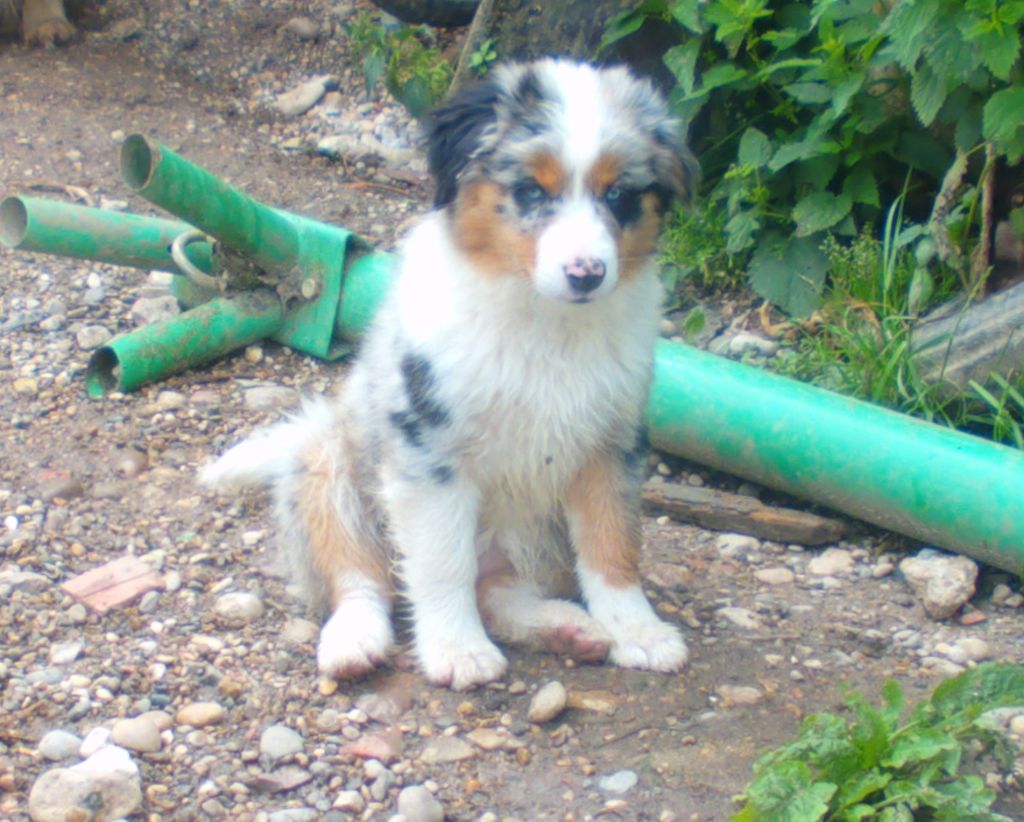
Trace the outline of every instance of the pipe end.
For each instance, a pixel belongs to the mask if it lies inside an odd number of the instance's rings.
[[[14,196],[3,199],[0,203],[0,242],[11,248],[17,248],[26,236],[28,224],[28,213],[27,208],[20,197]]]
[[[131,134],[122,143],[120,155],[120,167],[123,180],[135,191],[140,191],[149,183],[155,166],[159,160],[159,149],[152,146],[147,138],[141,134]]]
[[[88,362],[86,380],[87,394],[94,399],[99,399],[119,389],[122,371],[120,361],[114,349],[107,345],[96,350]]]

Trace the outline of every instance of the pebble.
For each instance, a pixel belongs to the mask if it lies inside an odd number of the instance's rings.
[[[304,808],[291,808],[273,812],[266,817],[269,822],[315,822],[321,818],[320,812],[313,808],[302,807]]]
[[[28,812],[34,822],[66,822],[70,820],[113,820],[132,815],[142,804],[142,794],[138,769],[126,750],[113,746],[106,746],[84,761],[68,768],[57,768],[45,772],[33,783],[28,802]]]
[[[740,331],[728,341],[728,352],[734,356],[741,356],[749,351],[765,357],[772,357],[778,352],[778,343],[747,331]]]
[[[46,733],[39,742],[37,748],[40,755],[49,761],[59,761],[78,756],[83,741],[77,736],[67,731],[56,729]]]
[[[233,622],[250,622],[262,616],[264,608],[260,596],[247,592],[231,592],[219,596],[215,604],[214,609],[217,615],[226,620]]]
[[[309,110],[322,98],[328,89],[337,87],[338,78],[332,75],[324,75],[309,80],[290,90],[277,96],[274,106],[286,117],[295,117]]]
[[[146,326],[178,316],[181,312],[177,298],[172,295],[164,295],[153,297],[141,297],[133,303],[130,311],[131,317],[136,326]]]
[[[162,744],[160,730],[150,716],[138,716],[140,717],[121,719],[115,722],[111,730],[112,739],[115,744],[133,751],[151,753],[161,750]]]
[[[299,394],[293,389],[282,386],[270,385],[261,385],[246,389],[243,395],[245,406],[251,410],[273,410],[294,405],[298,402]]]
[[[760,689],[750,686],[724,685],[717,686],[716,693],[722,701],[722,707],[727,708],[735,706],[755,705],[764,701],[764,694]]]
[[[726,533],[718,536],[715,541],[715,546],[722,558],[734,560],[747,561],[750,556],[759,552],[761,548],[760,540],[753,536],[731,533]]]
[[[472,745],[460,738],[452,736],[441,736],[430,741],[419,756],[420,761],[425,764],[437,764],[461,761],[474,757],[476,752]]]
[[[51,664],[60,666],[69,664],[77,659],[80,655],[84,647],[84,643],[81,639],[68,642],[59,643],[52,646],[49,651],[49,660]]]
[[[76,334],[76,341],[79,347],[83,350],[92,350],[100,347],[106,344],[112,338],[112,334],[106,327],[99,325],[85,325],[78,330]]]
[[[300,40],[314,41],[319,38],[320,31],[319,26],[316,21],[308,17],[300,16],[290,18],[281,28],[281,31],[296,35]]]
[[[178,710],[175,716],[175,721],[180,725],[190,726],[196,728],[202,728],[222,722],[226,716],[226,709],[217,702],[206,702],[195,702],[187,704]]]
[[[963,665],[969,662],[979,662],[990,658],[994,655],[991,648],[985,640],[975,637],[964,637],[952,643],[938,643],[935,648],[936,653],[946,657],[955,663]]]
[[[292,729],[286,726],[278,724],[267,727],[261,734],[259,748],[262,755],[275,762],[303,751],[304,743],[302,736]]]
[[[625,769],[602,777],[598,780],[598,787],[603,791],[616,794],[623,794],[635,787],[638,781],[638,776],[634,771]]]
[[[808,563],[807,569],[810,574],[823,577],[832,576],[845,576],[853,573],[855,566],[855,560],[851,552],[845,549],[835,548],[828,548],[821,554],[812,558]]]
[[[541,724],[552,720],[561,714],[567,706],[568,694],[563,684],[556,680],[542,687],[532,698],[526,715],[530,722]]]
[[[759,581],[771,585],[782,585],[794,583],[795,578],[795,573],[790,569],[783,567],[770,567],[754,571],[754,577]]]
[[[419,785],[414,785],[403,788],[398,797],[397,808],[399,814],[409,822],[443,822],[445,814],[443,806],[426,787]]]
[[[978,565],[970,558],[959,555],[947,555],[927,550],[914,557],[907,558],[900,562],[899,569],[928,614],[934,619],[945,619],[953,615],[973,596],[978,572]]]
[[[362,813],[366,806],[366,802],[358,790],[343,790],[337,796],[332,804],[332,808],[350,813]]]
[[[716,614],[740,628],[747,630],[755,630],[762,627],[761,621],[755,613],[746,608],[729,606],[718,609]]]
[[[1009,723],[1009,729],[1011,733],[1019,737],[1024,737],[1024,714],[1018,714],[1011,719]]]
[[[501,748],[509,738],[508,733],[492,728],[480,727],[469,732],[466,736],[469,741],[486,751],[492,751]]]
[[[79,755],[84,758],[89,758],[100,750],[111,744],[111,733],[110,729],[103,727],[96,727],[89,731],[84,738],[79,749]]]

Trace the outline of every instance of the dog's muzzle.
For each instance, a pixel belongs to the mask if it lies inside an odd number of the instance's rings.
[[[564,265],[563,269],[570,288],[573,293],[581,296],[586,295],[598,288],[605,279],[606,267],[604,261],[598,258],[587,258],[577,257],[573,262]]]

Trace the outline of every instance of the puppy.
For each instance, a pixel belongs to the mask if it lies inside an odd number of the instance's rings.
[[[398,581],[411,608],[415,654],[429,680],[461,690],[502,677],[507,661],[492,639],[523,643],[588,660],[665,672],[680,670],[689,655],[679,631],[656,616],[642,591],[637,569],[641,537],[638,491],[644,462],[642,420],[651,375],[662,293],[652,260],[662,215],[675,197],[688,197],[696,169],[662,100],[651,86],[622,68],[603,69],[552,59],[496,69],[487,81],[462,92],[436,112],[428,129],[428,159],[437,184],[435,209],[406,239],[396,280],[337,399],[310,403],[298,417],[254,435],[205,469],[207,485],[270,484],[285,550],[314,602],[331,613],[319,636],[318,663],[324,675],[353,678],[383,663],[394,643],[391,615]]]

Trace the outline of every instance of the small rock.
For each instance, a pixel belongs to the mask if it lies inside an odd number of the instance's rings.
[[[958,640],[954,643],[954,647],[958,649],[965,661],[975,662],[979,662],[993,657],[993,651],[987,641],[977,637],[965,637]],[[960,661],[956,659],[953,661]]]
[[[287,407],[297,404],[299,397],[298,393],[293,389],[282,386],[270,385],[261,385],[246,389],[243,396],[246,407],[251,410],[273,410]]]
[[[57,729],[46,733],[39,742],[37,750],[41,756],[51,761],[59,761],[77,756],[83,740],[68,731]]]
[[[302,808],[291,808],[270,813],[267,818],[269,822],[315,822],[321,818],[321,814],[317,809],[304,807]]]
[[[740,607],[724,607],[716,611],[717,615],[727,620],[738,627],[747,630],[756,630],[762,627],[761,622],[757,615],[748,609]]]
[[[778,566],[761,569],[754,572],[754,577],[759,581],[769,585],[780,585],[791,584],[795,579],[795,575],[793,571],[785,567]]]
[[[177,299],[172,294],[154,297],[143,297],[136,300],[133,304],[130,311],[133,322],[140,327],[149,325],[178,316],[182,312]]]
[[[87,325],[80,328],[76,334],[76,340],[79,347],[83,350],[92,350],[100,347],[106,344],[112,337],[111,332],[103,326],[99,325]]]
[[[722,558],[731,560],[746,561],[749,556],[760,551],[761,547],[760,540],[753,536],[731,533],[725,533],[718,536],[715,541],[715,546]]]
[[[194,702],[185,705],[177,711],[175,718],[176,724],[200,728],[219,723],[223,721],[226,715],[226,709],[216,702]]]
[[[292,34],[302,40],[313,41],[318,39],[320,32],[319,27],[315,20],[308,17],[301,16],[297,16],[290,19],[281,27],[281,31]]]
[[[929,615],[934,619],[944,619],[953,615],[973,596],[978,572],[978,565],[968,557],[938,554],[934,552],[922,553],[917,556],[904,559],[899,566],[901,572]]]
[[[855,559],[850,551],[837,548],[829,548],[819,555],[813,558],[808,562],[807,569],[810,574],[817,576],[845,576],[853,573],[855,566]]]
[[[84,643],[81,639],[68,642],[60,643],[51,646],[49,653],[49,660],[52,665],[66,665],[76,660],[80,655],[84,647]]]
[[[348,754],[364,759],[375,759],[387,763],[397,760],[401,756],[402,742],[401,736],[396,733],[367,734],[344,746],[341,753]]]
[[[509,738],[507,731],[499,730],[494,728],[480,727],[469,732],[466,736],[469,741],[486,751],[492,751],[501,748]]]
[[[526,715],[530,722],[541,724],[552,720],[561,714],[567,707],[568,695],[563,684],[556,680],[549,683],[542,687],[532,698]]]
[[[309,110],[320,100],[329,88],[337,86],[337,78],[330,75],[326,75],[309,80],[290,90],[276,97],[275,106],[285,117],[295,117]]]
[[[747,331],[740,331],[728,341],[728,352],[734,356],[741,356],[749,351],[765,357],[772,357],[778,352],[778,343]]]
[[[111,731],[107,728],[101,727],[97,727],[88,732],[83,740],[79,750],[79,755],[84,758],[90,757],[111,743]]]
[[[444,808],[428,789],[422,785],[406,786],[399,794],[397,805],[398,813],[409,822],[444,822]]]
[[[286,620],[281,632],[281,639],[286,643],[292,645],[300,645],[317,641],[320,630],[318,625],[309,620],[293,617]]]
[[[619,697],[609,691],[595,690],[589,691],[573,690],[568,693],[567,706],[573,709],[591,711],[596,713],[609,714],[614,713],[620,703]]]
[[[1011,719],[1009,723],[1009,728],[1010,732],[1019,737],[1024,737],[1024,714],[1018,714]]]
[[[332,808],[346,812],[357,814],[362,813],[366,805],[365,801],[358,790],[343,790],[337,796],[332,804]]]
[[[247,592],[230,592],[220,596],[215,604],[214,609],[217,615],[230,622],[240,622],[247,623],[259,618],[263,613],[263,604],[257,595]]]
[[[759,688],[749,686],[721,685],[716,688],[716,692],[720,699],[723,708],[738,706],[755,705],[761,703],[764,699],[764,694]]]
[[[598,781],[598,787],[604,792],[617,794],[624,794],[633,788],[638,783],[638,776],[633,770],[621,770],[614,773],[601,777]]]
[[[81,763],[68,768],[57,768],[45,772],[33,783],[28,802],[28,812],[34,822],[66,822],[70,820],[113,820],[132,815],[143,804],[138,768],[124,749],[108,745]]]
[[[301,735],[289,727],[282,725],[271,725],[263,731],[260,738],[260,753],[272,761],[277,761],[301,752],[304,747],[304,741]]]
[[[82,496],[85,492],[84,486],[78,477],[68,475],[55,477],[46,481],[40,489],[40,498],[45,502],[50,502],[57,499],[71,500]]]
[[[113,742],[121,747],[138,752],[151,753],[161,750],[162,742],[159,729],[150,717],[140,717],[121,719],[114,724],[111,730]]]
[[[425,764],[440,764],[461,761],[472,758],[476,755],[476,750],[466,741],[457,737],[440,736],[430,741],[424,749],[419,758]]]

